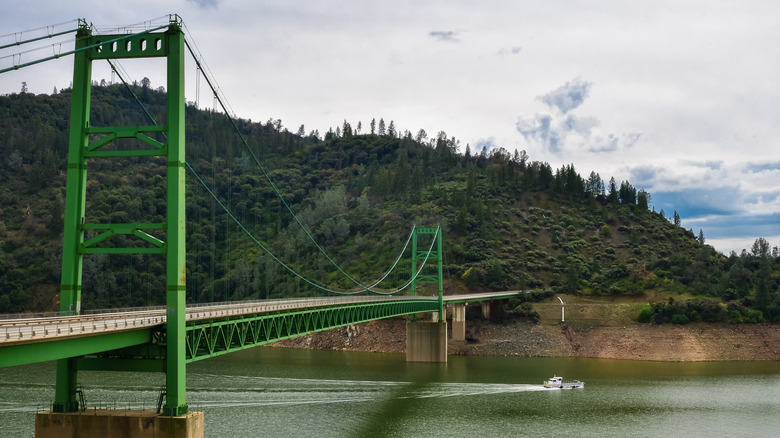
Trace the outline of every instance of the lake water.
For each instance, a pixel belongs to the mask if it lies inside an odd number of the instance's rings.
[[[448,364],[406,364],[404,355],[304,350],[261,347],[194,363],[188,366],[188,399],[191,409],[205,411],[206,437],[303,436],[334,437],[573,436],[616,437],[653,436],[763,437],[780,435],[780,362],[735,362],[673,363],[557,358],[477,357],[450,356]],[[53,398],[54,363],[0,369],[0,437],[33,436],[35,410],[47,409]],[[85,372],[79,374],[88,407],[154,408],[164,376],[157,374]],[[555,374],[586,382],[584,390],[542,390],[541,382]]]

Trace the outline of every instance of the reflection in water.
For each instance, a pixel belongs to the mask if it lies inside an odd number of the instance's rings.
[[[482,357],[450,356],[448,364],[407,364],[403,355],[257,348],[188,365],[188,401],[192,409],[205,411],[207,436],[272,436],[489,436],[703,436],[770,436],[780,429],[780,362],[757,362],[668,363],[574,359]],[[53,397],[54,363],[0,369],[0,436],[32,436],[33,411],[47,408]],[[88,406],[153,408],[165,377],[158,374],[86,372],[80,374]],[[585,389],[562,391],[543,390],[542,381],[554,374],[585,381]]]

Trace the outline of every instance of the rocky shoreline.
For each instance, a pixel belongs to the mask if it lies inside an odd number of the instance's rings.
[[[775,324],[711,324],[699,323],[682,326],[669,324],[665,325],[637,324],[620,327],[601,327],[580,329],[571,326],[539,325],[520,320],[502,323],[479,320],[467,321],[466,341],[449,341],[448,350],[450,355],[477,355],[533,357],[576,357],[633,360],[670,361],[733,361],[780,360],[780,326]],[[406,318],[393,318],[340,328],[274,343],[278,347],[393,353],[405,353],[406,334]]]

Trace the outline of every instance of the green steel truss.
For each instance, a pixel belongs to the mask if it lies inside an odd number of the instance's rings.
[[[191,362],[306,334],[374,320],[423,312],[438,312],[438,301],[422,299],[386,302],[376,302],[281,312],[273,314],[261,314],[195,324],[187,327],[187,361]]]
[[[161,32],[148,31],[133,35],[93,35],[91,27],[82,21],[77,32],[70,123],[60,310],[79,314],[81,309],[83,254],[166,254],[167,353],[166,370],[166,415],[182,415],[188,411],[185,396],[185,218],[184,99],[184,38],[179,17],[172,16],[167,29]],[[89,158],[131,157],[130,156],[165,157],[167,164],[166,195],[167,215],[165,223],[126,223],[92,224],[85,221],[87,166]],[[167,58],[167,119],[164,126],[92,127],[89,121],[93,59]],[[78,360],[62,359],[58,360],[54,410],[60,412],[76,411],[79,407],[76,388]],[[137,237],[145,247],[118,247],[110,241],[114,235],[131,235]],[[123,143],[115,141],[128,138],[140,140],[142,147],[122,148]],[[151,233],[164,231],[165,241]],[[85,230],[96,236],[85,241]],[[96,337],[98,343],[109,338]],[[155,138],[155,134],[164,138],[164,142]],[[105,350],[112,345],[108,341]]]
[[[438,300],[422,297],[418,299],[392,300],[285,310],[264,313],[234,316],[227,318],[197,321],[192,321],[186,326],[185,347],[186,362],[191,362],[306,334],[369,321],[424,312],[438,312]],[[69,360],[80,370],[127,371],[146,371],[165,372],[168,332],[165,324],[141,329],[103,333],[94,333],[41,342],[19,343],[0,346],[0,367],[13,366],[55,360]]]

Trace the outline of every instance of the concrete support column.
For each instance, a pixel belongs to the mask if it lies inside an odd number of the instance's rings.
[[[452,329],[452,340],[457,341],[465,341],[466,311],[466,303],[458,303],[451,305],[453,306]]]
[[[204,438],[204,412],[189,412],[185,415],[173,417],[159,415],[156,411],[146,410],[87,410],[83,412],[61,413],[53,413],[49,411],[38,412],[35,417],[35,438],[104,438],[109,437],[166,438]]]
[[[489,319],[490,317],[490,301],[482,301],[481,304],[482,315],[484,319]]]
[[[413,321],[407,322],[407,335],[406,358],[407,362],[447,362],[447,325],[446,321],[439,322]]]

